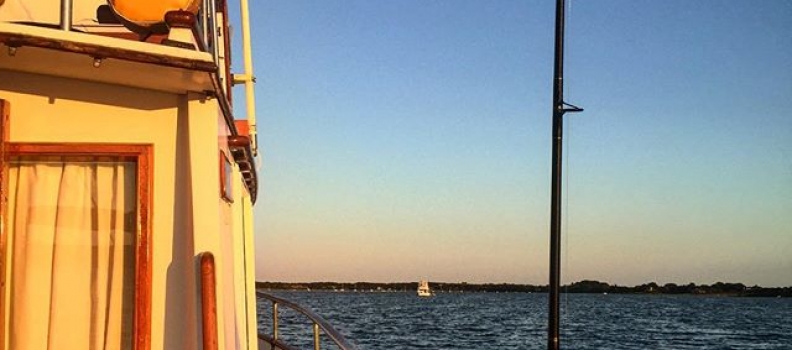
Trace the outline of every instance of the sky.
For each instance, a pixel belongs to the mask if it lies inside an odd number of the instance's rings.
[[[423,279],[446,282],[547,284],[548,268],[554,1],[476,0],[257,0],[250,3],[259,139],[262,155],[259,198],[254,210],[258,281],[402,282]],[[565,99],[586,111],[565,116],[562,282],[596,279],[613,284],[741,282],[750,285],[792,287],[792,1],[574,0],[567,3]]]

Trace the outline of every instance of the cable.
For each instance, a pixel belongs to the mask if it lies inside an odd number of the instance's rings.
[[[571,147],[572,141],[571,139],[573,128],[572,118],[565,120],[566,134],[564,147],[566,156],[564,160],[564,208],[563,241],[564,247],[563,251],[564,255],[564,262],[562,268],[563,275],[567,277],[569,270],[569,238],[571,230],[569,225],[570,209],[569,211],[570,184],[569,177],[570,169]],[[564,308],[561,315],[566,318],[569,307],[569,295],[568,291],[569,287],[567,284],[564,288]]]

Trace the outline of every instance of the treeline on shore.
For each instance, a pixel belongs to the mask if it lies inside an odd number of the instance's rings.
[[[693,283],[683,284],[668,283],[661,285],[653,282],[631,287],[614,285],[599,281],[585,280],[562,286],[562,293],[663,294],[723,295],[728,296],[763,297],[792,297],[792,287],[768,288],[757,286],[746,286],[741,283],[730,283],[718,282],[711,285],[698,285]],[[291,283],[287,282],[256,282],[256,287],[260,289],[283,290],[369,292],[414,292],[417,288],[418,282],[384,283],[360,282],[351,283],[325,282]],[[501,292],[543,293],[548,291],[548,286],[523,284],[490,284],[430,282],[431,289],[437,293],[477,292]]]

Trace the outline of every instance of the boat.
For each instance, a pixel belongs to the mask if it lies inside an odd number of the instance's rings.
[[[417,290],[417,295],[420,297],[430,297],[434,295],[433,291],[430,288],[428,281],[424,280],[421,280],[418,285]]]
[[[270,297],[255,291],[253,210],[258,196],[258,150],[248,8],[247,0],[241,0],[233,14],[226,0],[65,0],[42,1],[0,0],[0,180],[2,184],[0,216],[0,349],[264,349],[281,348],[257,333],[257,300]],[[243,68],[231,71],[231,18],[240,18],[233,26],[241,32]],[[319,317],[285,300],[276,302],[308,312],[317,330],[335,331]],[[244,94],[231,95],[233,85],[244,85]]]

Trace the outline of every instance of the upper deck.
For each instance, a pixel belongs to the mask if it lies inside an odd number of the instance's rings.
[[[247,141],[234,148],[239,162],[245,165],[245,182],[255,197],[257,183],[253,162],[256,150],[255,117],[252,92],[252,67],[247,63],[243,74],[232,74],[230,64],[230,32],[228,24],[228,8],[225,0],[161,0],[165,7],[181,3],[197,5],[196,14],[186,12],[150,26],[142,27],[128,21],[104,0],[0,0],[0,71],[6,70],[118,85],[177,94],[198,93],[215,99],[233,140],[239,139],[232,107],[231,88],[233,83],[242,83],[250,86],[246,91],[248,120],[250,124],[250,136],[242,135]],[[136,6],[145,2],[128,1]],[[124,1],[111,1],[117,4]]]
[[[169,92],[223,92],[227,89],[229,73],[226,61],[226,40],[211,40],[212,37],[224,37],[225,2],[219,9],[214,1],[205,0],[192,28],[187,28],[188,36],[182,35],[179,41],[184,41],[193,48],[180,47],[161,43],[171,32],[167,26],[161,26],[147,33],[143,31],[134,32],[124,25],[105,0],[62,0],[36,1],[6,0],[0,4],[0,41],[6,54],[0,56],[0,69],[5,69],[132,86]]]
[[[168,25],[134,26],[123,22],[119,2],[146,11],[159,2],[167,4],[181,0],[0,0],[0,186],[0,349],[39,349],[44,342],[58,348],[169,349],[256,349],[255,326],[253,207],[257,197],[257,168],[255,164],[255,119],[249,111],[246,120],[238,120],[231,106],[231,81],[247,84],[247,93],[237,95],[237,107],[252,109],[252,68],[246,61],[243,74],[231,74],[228,14],[225,0],[190,0],[193,12],[158,12]],[[22,169],[32,164],[48,167],[56,158],[60,169],[68,162],[86,173],[112,162],[122,164],[123,177],[86,176],[74,181],[60,173],[36,173],[35,179],[58,182],[57,188],[45,191],[42,182],[15,181],[35,176]],[[36,221],[20,213],[70,213],[59,217],[72,217],[78,206],[81,214],[93,218],[84,225]],[[108,294],[111,266],[115,277],[123,275],[116,294]],[[79,206],[65,199],[82,198],[69,191],[90,187]],[[98,204],[100,197],[123,199],[123,205]],[[15,193],[29,193],[34,188],[42,195],[18,200]],[[211,259],[210,274],[204,279],[204,258]],[[120,223],[106,230],[95,225],[104,221]],[[40,265],[30,263],[56,258],[60,260]],[[91,239],[112,237],[106,244]],[[27,236],[36,237],[35,244],[27,244]],[[53,321],[37,321],[32,317],[44,317]],[[108,321],[90,315],[107,315]],[[107,346],[87,346],[104,342]]]

